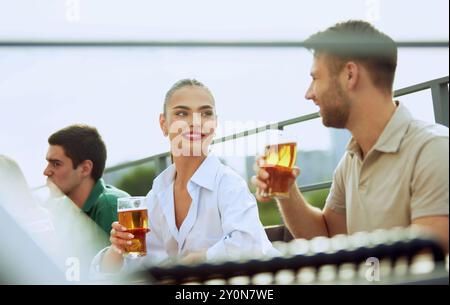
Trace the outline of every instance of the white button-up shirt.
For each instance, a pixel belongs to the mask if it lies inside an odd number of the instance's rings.
[[[191,252],[206,251],[208,260],[223,258],[233,258],[239,256],[257,256],[270,255],[274,250],[259,219],[256,200],[249,190],[246,181],[228,167],[223,165],[216,156],[208,156],[193,175],[187,186],[192,202],[188,213],[179,230],[177,229],[175,221],[174,196],[174,179],[176,170],[173,164],[155,179],[152,190],[147,197],[150,233],[147,233],[148,259],[158,262],[170,257],[179,257]]]
[[[178,231],[175,221],[174,192],[173,188],[176,169],[174,163],[154,179],[153,188],[149,193],[146,201],[148,212],[150,232],[146,235],[147,249],[147,256],[125,260],[125,269],[134,265],[154,265],[170,259],[176,259],[192,252],[206,251],[206,257],[208,261],[249,257],[256,258],[264,256],[274,256],[280,254],[272,245],[267,236],[259,218],[256,200],[249,190],[245,180],[228,167],[222,164],[216,156],[209,155],[203,162],[194,174],[188,183],[187,188],[192,200],[188,213]]]

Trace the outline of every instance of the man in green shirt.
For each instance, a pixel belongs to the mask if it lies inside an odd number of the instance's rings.
[[[49,146],[46,158],[48,162],[48,164],[44,171],[44,175],[48,177],[48,180],[58,187],[60,191],[66,195],[69,199],[85,213],[109,236],[112,222],[117,221],[117,198],[129,196],[127,193],[105,183],[101,178],[104,170],[107,154],[105,145],[96,128],[85,125],[72,125],[58,131],[51,135],[48,140]]]

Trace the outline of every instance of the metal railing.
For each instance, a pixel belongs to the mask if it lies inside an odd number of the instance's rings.
[[[168,47],[211,48],[304,48],[305,44],[301,41],[265,41],[225,41],[221,40],[217,41],[207,40],[208,41],[196,40],[100,40],[95,40],[0,40],[0,47],[105,47],[109,48],[114,47],[162,47],[166,48]],[[395,43],[400,48],[449,48],[449,41],[399,41]]]
[[[302,48],[306,47],[303,41],[225,41],[177,40],[83,40],[20,40],[0,40],[0,48],[19,47],[29,47],[34,48],[47,47],[58,48],[71,47],[82,48],[86,47],[103,48],[142,47],[146,48],[151,47],[178,48],[182,47],[197,48]],[[449,102],[448,89],[448,76],[441,78],[432,80],[397,90],[393,93],[395,97],[413,93],[424,90],[431,89],[434,111],[435,121],[448,127],[449,125],[449,113],[448,106]],[[282,129],[287,126],[305,122],[319,117],[319,114],[316,112],[291,119],[249,130],[214,140],[213,144],[222,143],[266,131],[272,129]],[[168,166],[170,154],[166,152],[149,157],[125,163],[110,167],[105,170],[105,174],[108,175],[121,170],[153,162],[156,174],[160,173]],[[449,48],[449,41],[438,40],[440,41],[397,41],[396,43],[398,48]],[[330,180],[325,182],[300,186],[300,188],[303,192],[328,188],[332,185]]]
[[[394,97],[398,97],[426,90],[431,89],[431,95],[433,103],[435,122],[449,127],[449,95],[448,91],[449,77],[447,76],[410,86],[394,91]],[[319,118],[319,113],[316,112],[305,115],[252,129],[216,139],[212,143],[213,145],[230,141],[256,134],[269,130],[277,129],[281,130],[288,126],[308,121],[314,119]],[[138,160],[121,164],[107,168],[105,174],[149,163],[154,161],[155,167],[156,175],[163,171],[169,164],[170,153],[167,152]],[[300,190],[303,192],[330,188],[331,184],[331,180],[313,184],[300,186]]]

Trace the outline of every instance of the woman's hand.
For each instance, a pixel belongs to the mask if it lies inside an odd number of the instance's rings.
[[[179,260],[180,263],[185,264],[192,264],[204,262],[206,259],[206,251],[201,251],[197,252],[191,252],[187,254]]]
[[[126,232],[127,228],[121,225],[117,221],[112,224],[112,229],[110,232],[110,239],[111,245],[109,249],[105,253],[101,262],[101,271],[106,273],[110,273],[119,271],[123,264],[123,255],[126,251],[126,246],[132,243],[131,239],[134,237],[133,234]]]
[[[117,222],[113,222],[115,223],[112,223],[112,229],[110,232],[110,236],[111,248],[120,255],[126,252],[126,246],[131,245],[132,245],[132,239],[134,238],[133,234],[126,232],[127,228],[121,225]]]

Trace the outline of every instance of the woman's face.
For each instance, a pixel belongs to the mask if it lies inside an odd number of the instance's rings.
[[[171,151],[174,157],[183,156],[203,156],[207,154],[210,143],[211,144],[217,124],[217,120],[214,103],[212,97],[206,89],[196,86],[186,86],[175,91],[166,106],[166,115],[161,115],[160,119],[161,127],[165,136],[169,137],[171,144]]]

